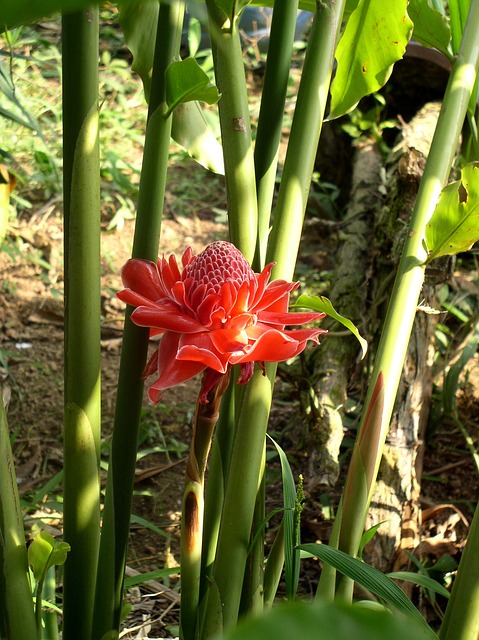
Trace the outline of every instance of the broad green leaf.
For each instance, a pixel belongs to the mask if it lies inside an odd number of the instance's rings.
[[[408,13],[414,24],[413,38],[425,46],[435,48],[442,52],[449,57],[448,47],[451,37],[451,33],[449,23],[446,16],[437,11],[433,6],[430,0],[410,0],[408,7]]]
[[[450,598],[450,592],[436,580],[426,575],[405,571],[390,572],[386,575],[392,579],[402,580],[413,583],[428,589],[445,597],[446,598]]]
[[[443,189],[434,212],[426,228],[426,235],[425,240],[428,253],[426,264],[436,258],[446,255],[453,255],[470,249],[475,242],[479,240],[479,163],[471,163],[461,168],[461,179],[450,184]]]
[[[41,2],[29,0],[2,0],[0,4],[0,32],[5,29],[33,22],[39,19],[61,11],[69,12],[87,9],[95,3],[90,0],[42,0]]]
[[[406,595],[393,580],[369,565],[337,549],[332,548],[324,544],[308,543],[300,546],[301,550],[305,551],[327,563],[332,565],[339,571],[367,589],[402,613],[410,615],[427,626],[420,613]]]
[[[197,101],[178,104],[173,113],[172,137],[176,142],[185,149],[190,156],[207,169],[221,175],[224,175],[224,163],[222,146],[215,136],[205,117],[203,110]]]
[[[133,55],[132,70],[139,75],[143,83],[146,99],[149,99],[153,61],[154,55],[159,8],[159,3],[153,1],[133,0],[129,2],[120,2],[119,7],[119,21],[124,33],[125,44]]]
[[[358,330],[352,321],[338,313],[334,308],[330,300],[323,296],[319,296],[311,297],[304,294],[299,296],[293,307],[299,307],[311,309],[315,311],[321,312],[336,320],[352,332],[359,342],[362,350],[362,357],[364,357],[367,351],[367,341],[360,335]]]
[[[273,639],[332,640],[432,640],[438,638],[430,628],[411,617],[394,614],[384,609],[372,609],[368,607],[318,600],[312,603],[306,602],[282,603],[263,615],[247,617],[236,628],[221,636],[221,640],[269,640]],[[213,640],[220,640],[217,635]]]
[[[331,88],[331,108],[328,119],[334,119],[352,110],[361,98],[381,88],[390,76],[394,63],[402,58],[407,44],[411,36],[413,25],[406,12],[407,0],[398,0],[386,3],[382,0],[360,0],[349,19],[336,51],[337,69]]]
[[[180,104],[196,100],[204,102],[208,104],[214,104],[219,100],[220,96],[216,87],[210,83],[207,75],[193,58],[186,58],[185,60],[173,62],[166,68],[166,99],[168,107],[168,113],[170,113]]]
[[[41,530],[35,537],[28,549],[28,561],[33,570],[34,576],[37,581],[43,578],[50,567],[64,564],[67,554],[70,550],[70,545],[62,541],[57,541],[45,530]]]

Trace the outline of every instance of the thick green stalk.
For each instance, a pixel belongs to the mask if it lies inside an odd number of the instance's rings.
[[[351,473],[363,468],[367,487],[361,500],[351,492],[344,492],[339,548],[354,556],[357,552],[387,433],[409,340],[416,312],[417,301],[423,284],[426,255],[424,244],[425,228],[435,208],[440,192],[448,178],[464,120],[470,95],[473,90],[479,58],[479,3],[472,2],[459,54],[452,70],[410,224],[409,231],[402,254],[379,346],[371,381],[366,399],[363,418],[351,465]],[[349,599],[352,594],[352,585],[350,580],[341,579],[338,594]],[[356,526],[359,520],[363,526]]]
[[[215,69],[216,82],[220,93],[219,110],[224,159],[230,236],[231,242],[237,246],[249,262],[253,261],[257,234],[257,205],[254,162],[246,81],[237,16],[230,20],[216,5],[215,0],[206,0],[209,20]]]
[[[478,551],[479,545],[479,507],[477,507],[469,530],[468,537],[460,562],[450,598],[448,602],[444,618],[439,633],[440,640],[476,640],[479,636],[479,555]]]
[[[273,270],[272,277],[290,280],[293,276],[313,169],[325,111],[333,65],[335,47],[346,0],[331,1],[318,3],[309,39],[291,131],[289,143],[266,258],[266,262],[276,261],[277,265]]]
[[[148,330],[135,325],[128,319],[132,309],[128,309],[126,314],[115,413],[111,454],[103,520],[98,578],[96,590],[93,638],[100,640],[105,633],[119,627],[122,599],[123,577],[127,551],[139,425],[144,387],[142,377],[148,351]],[[133,256],[155,261],[157,257],[164,199],[172,117],[164,118],[166,110],[164,77],[166,68],[178,55],[185,3],[178,1],[160,5],[155,53],[143,163],[140,185],[133,251]]]
[[[258,122],[254,153],[258,204],[258,230],[257,249],[253,266],[255,270],[260,271],[264,265],[269,231],[271,212],[275,184],[280,140],[281,136],[285,102],[290,70],[293,48],[298,6],[297,0],[276,3],[272,18],[268,54],[265,71],[261,104]]]
[[[0,400],[0,638],[7,638],[11,640],[38,640],[30,583],[28,577],[28,564],[24,533],[22,513],[19,498],[5,410],[3,403]]]
[[[231,456],[222,517],[218,540],[215,565],[209,591],[202,638],[207,638],[222,629],[228,630],[236,625],[239,610],[256,498],[261,477],[265,436],[271,401],[273,383],[277,365],[271,364],[267,366],[268,376],[263,376],[261,371],[257,370],[246,387],[241,411],[236,417],[235,437]]]
[[[193,433],[186,473],[185,484],[182,506],[181,537],[181,589],[180,634],[182,640],[194,640],[197,636],[197,627],[199,620],[200,586],[201,582],[203,527],[204,501],[204,480],[213,434],[219,415],[219,409],[221,398],[228,385],[229,379],[229,374],[222,377],[219,382],[208,394],[208,403],[202,404],[198,399],[196,409]]]
[[[100,215],[98,117],[98,7],[81,12],[65,15],[62,20],[64,189],[65,342],[64,499],[64,537],[71,547],[64,569],[63,598],[63,638],[79,640],[90,638],[100,530],[100,492],[99,473],[100,439]]]

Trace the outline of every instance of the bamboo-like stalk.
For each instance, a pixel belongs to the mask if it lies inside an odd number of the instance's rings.
[[[292,1],[276,3],[272,19],[260,110],[258,120],[254,154],[258,205],[258,231],[257,248],[252,267],[259,272],[264,266],[269,230],[276,176],[285,102],[291,64],[298,6],[297,0]]]
[[[345,4],[345,0],[318,3],[309,38],[290,136],[267,253],[266,262],[276,261],[271,277],[291,280],[293,276],[313,169],[326,106],[333,65],[334,53]]]
[[[139,425],[144,387],[142,376],[146,361],[148,345],[148,330],[134,325],[130,320],[131,308],[126,312],[115,412],[112,445],[103,519],[98,578],[96,587],[93,638],[99,640],[108,632],[119,628],[121,609],[124,569],[126,561]],[[161,227],[171,129],[171,117],[165,118],[166,109],[165,96],[165,69],[178,56],[185,3],[179,0],[172,3],[167,2],[160,4],[149,108],[132,256],[156,261]]]
[[[442,188],[447,181],[463,124],[470,96],[474,86],[479,59],[479,3],[472,3],[458,56],[453,66],[410,224],[408,235],[402,254],[380,342],[358,436],[358,443],[354,450],[350,473],[358,473],[361,468],[367,489],[361,499],[346,490],[343,495],[342,519],[339,543],[339,548],[352,556],[357,553],[367,511],[372,494],[388,429],[424,276],[426,253],[424,244],[425,228],[433,213]],[[338,596],[348,599],[352,597],[352,584],[349,579],[339,578]]]
[[[98,118],[98,7],[81,12],[64,15],[62,19],[64,191],[65,340],[64,498],[64,537],[71,547],[64,569],[63,598],[63,638],[79,640],[90,638],[100,530],[100,494],[99,473],[100,439],[100,216]]]
[[[26,550],[22,515],[10,443],[10,438],[4,404],[0,400],[0,559],[0,637],[12,640],[38,640],[30,583],[28,577],[28,563]]]
[[[181,542],[181,592],[180,633],[182,640],[194,640],[197,636],[197,628],[199,620],[200,589],[201,581],[204,502],[204,481],[207,463],[214,431],[219,415],[219,410],[221,398],[228,385],[229,379],[229,373],[221,378],[217,385],[209,392],[206,405],[197,401],[192,439],[186,473],[185,482],[185,488],[182,505]]]
[[[253,259],[255,250],[257,233],[257,208],[255,174],[246,80],[238,24],[238,16],[227,16],[217,5],[216,0],[206,0],[214,61],[216,82],[220,93],[219,110],[224,159],[230,236],[231,241],[243,254],[250,263]]]
[[[223,628],[227,630],[233,628],[237,621],[240,604],[255,503],[259,486],[266,432],[276,368],[276,364],[268,364],[266,377],[258,369],[246,387],[241,411],[236,417],[235,435],[229,468],[222,517],[218,539],[216,558],[204,619],[203,638],[207,638]]]

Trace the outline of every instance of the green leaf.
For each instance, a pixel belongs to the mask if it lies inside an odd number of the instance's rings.
[[[447,598],[449,598],[450,594],[444,586],[429,576],[412,572],[402,571],[388,573],[387,576],[393,579],[401,580],[410,582],[426,588]]]
[[[183,147],[191,157],[204,167],[209,170],[224,176],[224,163],[222,146],[215,136],[205,117],[203,110],[197,101],[180,104],[176,107],[173,113],[172,132],[172,137],[176,143]]]
[[[285,579],[287,597],[291,599],[295,596],[299,577],[299,552],[296,548],[299,542],[299,523],[295,518],[295,514],[297,499],[297,494],[294,479],[290,465],[284,450],[269,436],[268,436],[276,448],[280,458],[282,474],[284,511],[283,520],[284,536]]]
[[[124,33],[125,44],[133,55],[132,70],[139,75],[143,83],[145,95],[148,102],[150,92],[153,61],[155,48],[159,6],[158,2],[138,0],[133,0],[129,2],[120,2],[119,7],[119,21]]]
[[[339,550],[323,544],[310,543],[301,545],[300,549],[309,553],[334,567],[339,571],[367,589],[402,613],[410,615],[428,626],[419,612],[406,595],[393,580],[369,565]]]
[[[469,250],[479,238],[479,163],[475,162],[464,166],[461,171],[461,179],[446,186],[441,193],[440,197],[434,212],[426,228],[426,235],[425,240],[428,253],[426,263],[441,256],[452,255]]]
[[[360,335],[358,330],[352,321],[338,313],[334,308],[330,300],[323,296],[319,296],[311,297],[305,294],[299,296],[293,307],[299,307],[311,309],[315,311],[321,312],[336,320],[352,332],[359,342],[362,350],[362,357],[363,359],[367,351],[367,341]]]
[[[359,546],[358,555],[359,558],[362,558],[362,554],[365,546],[370,542],[381,526],[383,524],[387,521],[384,520],[374,525],[364,532],[361,538],[361,541]]]
[[[168,106],[168,115],[174,110],[177,105],[196,100],[204,102],[208,104],[214,104],[219,100],[220,96],[216,87],[210,83],[207,75],[201,68],[195,59],[188,58],[184,60],[171,63],[166,70],[166,99]]]
[[[39,19],[61,11],[70,12],[82,10],[86,10],[96,3],[91,0],[43,0],[39,2],[28,0],[3,0],[0,4],[0,33],[3,29],[30,23]]]
[[[180,573],[180,566],[168,568],[159,569],[152,571],[138,574],[138,575],[126,577],[124,581],[124,588],[127,589],[131,588],[135,586],[147,583],[149,581],[156,581],[163,578],[168,577],[171,575],[178,574]]]
[[[408,13],[414,24],[413,39],[428,47],[432,47],[437,49],[449,57],[448,47],[451,39],[451,33],[449,23],[446,16],[436,10],[433,6],[430,0],[410,0],[408,7]]]
[[[383,608],[379,610],[361,606],[318,600],[312,603],[300,602],[281,604],[262,616],[254,616],[243,619],[236,628],[221,636],[221,640],[270,640],[274,638],[294,639],[343,640],[347,638],[358,640],[430,640],[438,638],[426,624],[422,624],[411,617],[392,614]],[[213,640],[220,640],[217,635]]]
[[[28,549],[28,561],[33,570],[35,579],[39,581],[43,578],[50,567],[64,564],[67,554],[70,550],[70,545],[62,541],[57,541],[45,530],[41,530],[34,538]]]
[[[361,98],[381,88],[390,76],[394,63],[402,58],[411,35],[413,24],[406,12],[407,0],[400,0],[386,3],[382,0],[360,0],[349,19],[336,51],[337,69],[331,88],[331,108],[328,119],[334,119],[352,110]]]

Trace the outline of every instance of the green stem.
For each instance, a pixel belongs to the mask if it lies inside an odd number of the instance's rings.
[[[292,280],[301,235],[308,194],[327,100],[333,65],[335,47],[346,0],[331,1],[322,3],[318,2],[307,49],[288,146],[267,254],[266,262],[277,262],[271,277]]]
[[[181,589],[180,634],[182,640],[192,640],[196,639],[199,616],[200,589],[201,579],[204,500],[204,478],[214,430],[219,416],[219,408],[221,398],[228,385],[229,379],[229,374],[222,377],[218,383],[208,394],[208,402],[202,405],[198,399],[196,410],[193,433],[186,474],[185,488],[182,505],[181,548]]]
[[[247,88],[238,24],[238,16],[228,18],[216,5],[214,0],[205,0],[208,12],[217,86],[221,95],[219,103],[219,111],[225,170],[230,237],[232,243],[236,245],[250,263],[254,257],[257,233],[257,206],[254,161],[251,133]]]
[[[64,189],[65,323],[65,404],[64,439],[64,537],[71,547],[64,569],[63,599],[63,638],[90,639],[95,582],[100,528],[100,495],[99,472],[100,438],[100,215],[98,121],[98,7],[82,12],[64,15],[62,20]]]
[[[460,561],[457,574],[439,633],[440,640],[476,640],[479,636],[479,555],[478,551],[479,545],[479,507],[477,507],[469,530],[467,542]]]
[[[12,640],[38,640],[31,590],[28,575],[28,564],[22,516],[8,428],[4,405],[0,401],[0,564],[0,637]]]
[[[276,365],[270,363],[267,367],[268,375],[263,376],[261,371],[257,370],[246,387],[241,411],[236,417],[237,422],[229,469],[222,517],[218,539],[216,558],[211,585],[209,590],[203,634],[204,639],[223,629],[228,630],[236,625],[239,610],[256,498],[261,477],[266,430],[271,402],[272,388],[276,370]]]
[[[126,312],[114,422],[111,454],[103,520],[98,581],[96,588],[93,638],[100,640],[105,633],[119,627],[122,601],[123,577],[127,551],[138,436],[144,386],[142,377],[147,355],[149,331],[133,324],[129,318],[131,311],[130,307]],[[172,119],[163,117],[166,111],[164,78],[166,68],[178,55],[184,10],[184,2],[177,2],[160,4],[148,118],[132,256],[156,261],[161,227]]]
[[[284,564],[285,553],[284,552],[284,520],[283,520],[276,535],[266,563],[264,579],[264,604],[265,608],[271,608],[273,604],[274,600],[280,580]]]
[[[43,615],[45,632],[44,630],[44,637],[48,640],[58,640],[58,618],[56,612],[45,608]],[[47,572],[44,583],[44,600],[55,604],[56,592],[56,566],[51,566]]]
[[[345,491],[343,498],[342,523],[339,548],[351,555],[356,555],[362,533],[362,527],[351,526],[359,517],[363,524],[372,494],[391,417],[404,361],[416,312],[416,308],[424,277],[424,264],[427,256],[424,244],[425,228],[434,210],[441,191],[448,178],[464,120],[470,95],[473,90],[479,58],[479,3],[472,3],[459,53],[452,70],[410,224],[408,236],[402,254],[379,346],[371,381],[366,399],[358,440],[358,444],[353,453],[351,468],[357,470],[363,466],[368,485],[362,501]],[[352,595],[352,585],[350,580],[340,578],[338,594],[349,600]],[[371,420],[371,406],[376,400],[381,377],[383,384],[380,413]],[[374,426],[370,433],[366,433],[365,426]]]
[[[255,162],[258,206],[258,231],[257,250],[253,268],[260,272],[264,265],[268,239],[272,204],[275,185],[278,157],[282,128],[284,109],[292,56],[298,5],[297,0],[276,3],[272,18],[268,54],[265,71],[260,111],[258,121],[254,155]]]

